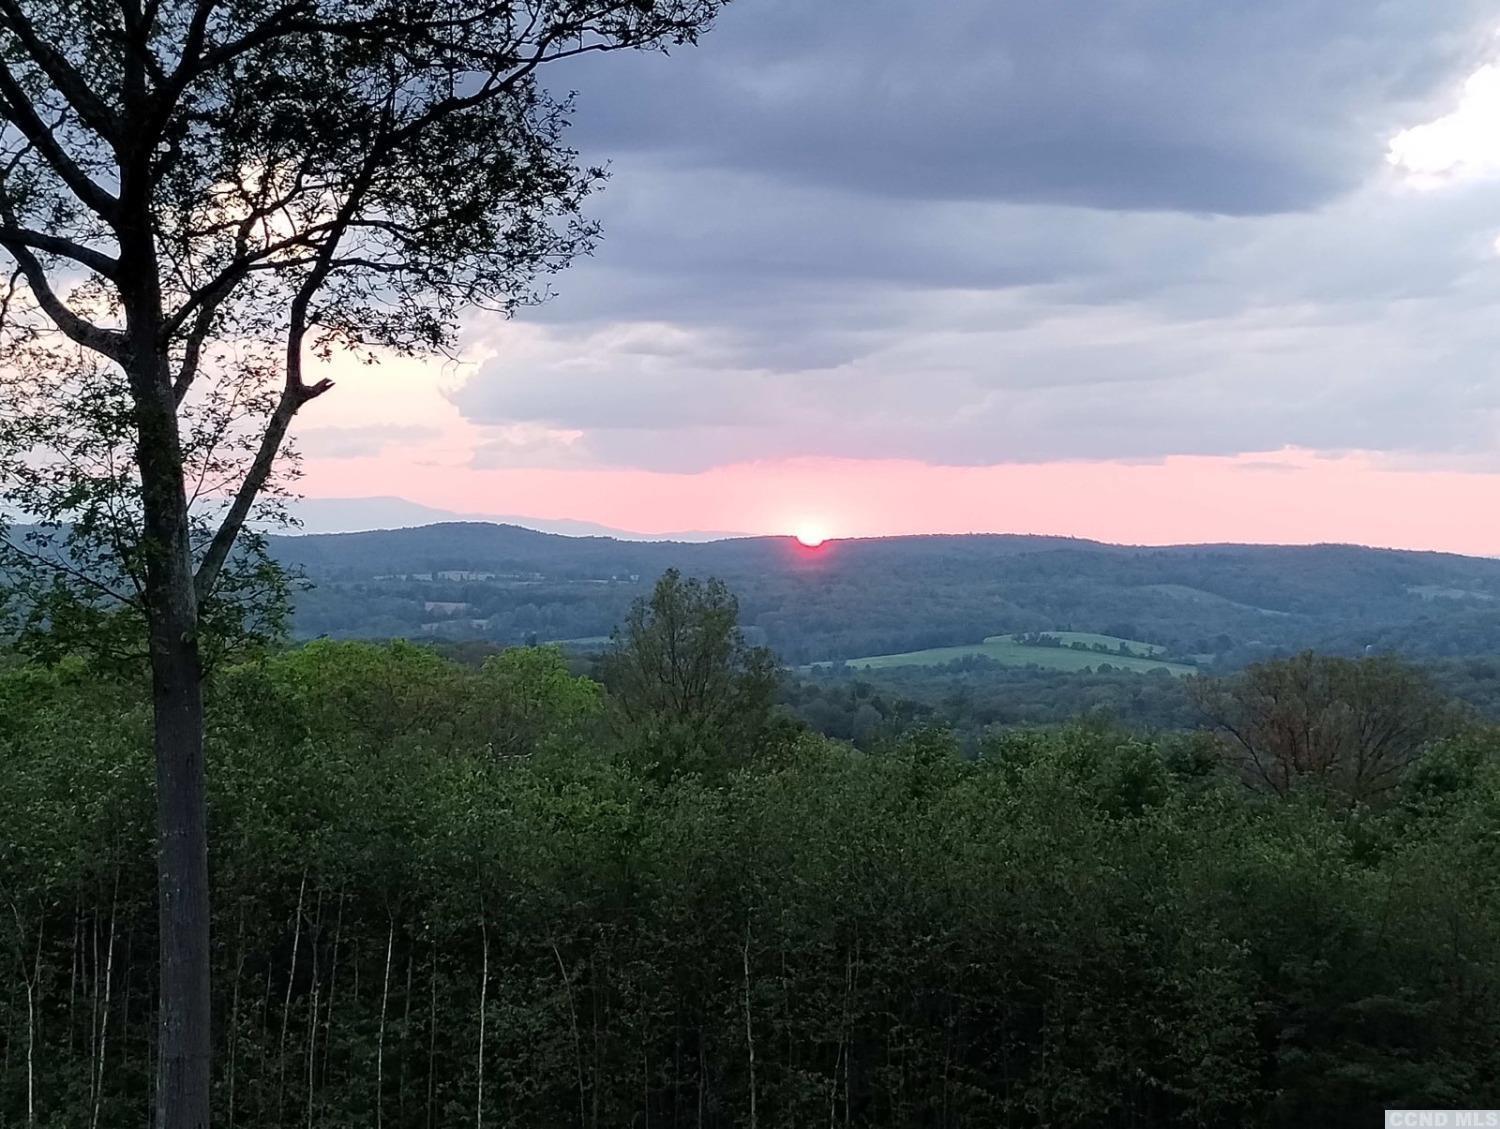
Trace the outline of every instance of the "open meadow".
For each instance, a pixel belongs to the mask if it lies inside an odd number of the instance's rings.
[[[1153,644],[1094,633],[1056,631],[1044,633],[1048,637],[1057,639],[1060,645],[1045,645],[1034,642],[1022,642],[1017,635],[991,635],[978,643],[848,659],[843,665],[873,669],[908,666],[938,666],[971,657],[983,657],[1005,666],[1071,671],[1097,671],[1106,665],[1110,668],[1145,673],[1162,670],[1180,677],[1196,673],[1192,665],[1168,661],[1158,657],[1164,649]],[[811,664],[807,669],[836,665],[827,662]]]

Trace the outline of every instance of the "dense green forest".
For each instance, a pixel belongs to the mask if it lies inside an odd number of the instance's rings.
[[[402,530],[270,539],[273,553],[313,583],[298,595],[294,628],[301,637],[481,639],[504,643],[602,638],[665,569],[723,577],[739,594],[748,633],[794,665],[981,642],[988,635],[1069,630],[1101,633],[1161,646],[1170,659],[1229,667],[1306,648],[1335,653],[1394,652],[1412,656],[1453,657],[1500,652],[1500,561],[1433,553],[1400,552],[1344,546],[1200,546],[1133,548],[1070,539],[995,535],[910,537],[828,542],[812,551],[787,538],[734,539],[703,544],[626,542],[600,537],[572,538],[498,525],[457,523]]]
[[[1122,670],[1119,657],[1089,651],[1090,670],[1045,670],[1054,653],[1039,648],[1009,649],[1020,666],[985,660],[983,639],[1005,633],[1031,641],[1070,631],[1099,632],[1184,668],[1220,672],[1308,648],[1331,654],[1393,653],[1418,663],[1454,697],[1471,705],[1478,716],[1500,722],[1500,604],[1500,560],[1341,546],[1199,546],[1135,548],[1062,538],[987,535],[911,537],[829,542],[813,551],[784,538],[733,539],[703,544],[638,542],[544,534],[511,526],[456,522],[413,529],[271,539],[274,553],[310,582],[295,597],[294,630],[300,637],[426,639],[471,662],[508,644],[557,641],[579,656],[601,651],[614,624],[667,566],[724,577],[739,595],[746,634],[792,666],[781,695],[791,713],[817,731],[867,747],[919,721],[950,727],[971,752],[991,726],[1055,725],[1086,718],[1141,732],[1188,729],[1202,722],[1180,680]],[[856,657],[965,646],[977,653],[949,662],[941,650],[908,665],[869,669],[840,666]]]
[[[1143,675],[1123,671],[1077,672],[1005,667],[983,658],[968,658],[937,666],[906,666],[870,671],[845,668],[820,668],[788,677],[781,692],[787,708],[816,731],[865,746],[918,724],[944,726],[959,735],[966,749],[972,750],[992,727],[1052,726],[1080,721],[1107,724],[1142,734],[1192,729],[1202,720],[1182,680],[1168,675]]]
[[[816,731],[865,746],[917,724],[940,725],[957,733],[965,749],[973,750],[993,727],[1053,726],[1079,721],[1108,725],[1143,734],[1194,729],[1205,721],[1186,681],[1163,674],[1144,675],[1114,669],[1078,672],[1002,666],[979,656],[939,665],[919,665],[870,670],[833,666],[791,674],[783,682],[782,699],[790,711]],[[1479,721],[1500,724],[1500,661],[1488,655],[1463,658],[1429,658],[1414,662],[1432,682]],[[589,670],[588,663],[574,662],[578,670]]]
[[[1293,658],[1197,688],[1199,706],[1222,726],[1152,738],[1103,723],[990,732],[966,752],[955,735],[914,716],[857,746],[812,732],[776,703],[776,664],[734,632],[735,603],[723,587],[669,577],[629,613],[595,680],[572,672],[561,650],[518,646],[469,664],[417,645],[325,641],[228,660],[210,673],[209,704],[217,1124],[274,1126],[749,1126],[1369,1125],[1384,1106],[1500,1105],[1500,853],[1500,737],[1450,707],[1424,676],[1388,659]],[[140,680],[70,659],[48,666],[15,659],[0,672],[0,953],[0,1125],[110,1127],[147,1121],[154,1065],[155,899],[148,697]]]

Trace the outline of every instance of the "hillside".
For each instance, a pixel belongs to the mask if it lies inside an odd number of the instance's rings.
[[[1002,635],[989,637],[976,644],[932,648],[902,653],[851,658],[843,661],[847,667],[862,671],[904,667],[935,667],[975,658],[987,660],[1001,667],[1032,667],[1044,670],[1073,672],[1110,670],[1143,673],[1161,670],[1181,677],[1195,672],[1195,666],[1169,661],[1158,657],[1165,649],[1152,644],[1093,633],[1075,632],[1059,632],[1030,636]],[[822,669],[831,664],[818,663],[809,665],[810,670]]]
[[[1132,547],[1064,538],[1011,535],[928,536],[834,541],[811,551],[784,537],[742,538],[695,544],[559,536],[505,524],[449,523],[410,529],[273,538],[273,550],[282,561],[303,571],[314,587],[300,596],[295,627],[300,636],[486,639],[501,643],[605,636],[627,607],[666,568],[722,577],[738,592],[750,632],[795,664],[977,645],[992,636],[1029,632],[1089,632],[1160,647],[1163,658],[1235,665],[1277,651],[1308,647],[1338,651],[1393,650],[1417,656],[1486,654],[1500,649],[1500,560],[1343,546],[1203,545]]]

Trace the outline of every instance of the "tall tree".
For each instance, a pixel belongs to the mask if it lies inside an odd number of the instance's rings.
[[[756,752],[767,733],[779,677],[778,661],[767,648],[749,646],[739,627],[739,602],[721,580],[684,579],[676,569],[669,569],[657,582],[649,599],[637,599],[600,664],[600,676],[609,690],[621,733],[670,770],[709,768],[711,761],[744,760]]]
[[[1306,653],[1256,664],[1226,679],[1199,679],[1190,684],[1190,695],[1249,785],[1284,797],[1299,788],[1314,787],[1343,803],[1375,803],[1397,785],[1404,771],[1428,744],[1457,730],[1463,718],[1459,708],[1435,687],[1423,672],[1386,655],[1355,659]]]
[[[546,65],[598,52],[691,43],[725,0],[0,0],[0,245],[16,268],[1,306],[8,362],[35,375],[98,364],[107,406],[81,418],[72,395],[39,396],[30,409],[69,415],[86,431],[122,427],[111,439],[127,448],[132,506],[118,513],[118,549],[146,624],[153,693],[157,777],[161,981],[159,1126],[205,1126],[210,1088],[209,935],[200,642],[203,609],[220,589],[247,520],[273,474],[294,416],[332,386],[305,371],[310,353],[438,350],[453,340],[460,311],[473,305],[507,312],[540,296],[537,279],[590,248],[596,229],[580,216],[580,203],[601,178],[560,141],[572,106],[538,81]],[[226,462],[211,519],[195,530],[184,419],[194,403],[238,404],[234,435],[251,437],[248,458]],[[68,482],[68,451],[51,465]]]

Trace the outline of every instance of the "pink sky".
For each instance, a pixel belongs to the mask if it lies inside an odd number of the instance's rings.
[[[734,465],[688,476],[621,469],[462,469],[384,457],[313,462],[305,486],[312,497],[394,495],[453,511],[580,519],[647,533],[695,529],[775,533],[811,528],[833,537],[942,532],[1014,532],[1071,535],[1125,543],[1215,542],[1341,542],[1500,556],[1500,474],[1387,469],[1365,454],[1327,457],[1291,451],[1233,458],[1171,457],[1160,463],[1064,462],[959,468],[898,461],[808,459]]]
[[[1491,454],[1500,442],[1499,245],[1493,199],[1500,182],[1500,57],[1446,87],[1426,113],[1407,106],[1411,126],[1384,136],[1389,151],[1339,196],[1313,206],[1208,221],[1195,214],[1025,207],[994,201],[983,231],[1040,230],[1044,261],[1090,263],[1105,298],[1053,293],[1047,286],[970,290],[949,281],[882,299],[867,287],[832,288],[861,315],[793,293],[760,336],[735,321],[758,308],[727,288],[714,319],[689,302],[681,324],[672,320],[678,293],[648,272],[650,303],[612,307],[631,287],[631,249],[668,274],[676,208],[704,193],[672,197],[672,177],[640,160],[612,191],[618,238],[566,279],[582,305],[559,307],[559,321],[476,322],[461,362],[393,358],[370,368],[335,356],[329,370],[342,387],[299,420],[311,498],[399,497],[455,513],[581,520],[646,534],[698,530],[864,536],[951,532],[1042,533],[1138,544],[1199,542],[1346,543],[1500,556],[1500,473]],[[694,231],[680,287],[697,296],[703,255],[725,246],[724,278],[738,280],[745,265],[731,254],[743,215],[716,206]],[[899,212],[863,218],[836,250],[854,255],[883,221],[911,226],[915,250],[944,245],[951,228],[902,199]],[[1124,463],[1109,456],[1184,449],[1245,452]],[[819,227],[841,215],[847,200],[814,207],[790,211]],[[990,453],[1042,460],[967,467],[932,464]],[[802,335],[827,348],[776,352]],[[844,336],[818,337],[848,314]]]
[[[1002,289],[989,307],[967,290],[898,306],[919,319],[877,335],[863,320],[853,360],[791,373],[736,354],[722,326],[678,325],[650,310],[600,310],[596,325],[504,323],[478,326],[462,363],[391,359],[375,368],[331,361],[342,390],[307,412],[304,493],[319,498],[399,497],[451,512],[581,520],[646,534],[698,530],[864,536],[951,532],[1043,533],[1139,544],[1199,542],[1348,543],[1500,556],[1500,472],[1458,469],[1500,442],[1500,384],[1493,314],[1500,287],[1493,193],[1500,176],[1494,119],[1500,112],[1500,59],[1445,95],[1456,109],[1391,137],[1387,161],[1359,188],[1315,210],[1224,220],[1070,211],[1048,236],[1063,246],[1081,218],[1083,237],[1130,248],[1125,264],[1191,262],[1181,293],[1209,295],[1202,311],[1163,282],[1159,310],[1124,286],[1115,305],[1049,299],[1041,287],[1030,315]],[[921,462],[994,449],[1025,458],[1013,439],[1035,440],[1031,454],[1202,448],[1248,452],[1225,456],[1169,455],[1158,461],[1048,461],[960,467]],[[591,286],[569,277],[587,295],[632,292],[612,274]],[[771,457],[807,449],[915,458]],[[994,223],[1056,222],[997,206]],[[671,226],[662,218],[635,235],[654,248]],[[697,248],[733,240],[732,219]],[[1244,305],[1214,306],[1218,291],[1246,294]],[[788,325],[816,325],[827,312],[800,312]],[[694,474],[641,468],[707,466]],[[1330,454],[1314,448],[1382,448]],[[656,199],[639,168],[644,201]]]

